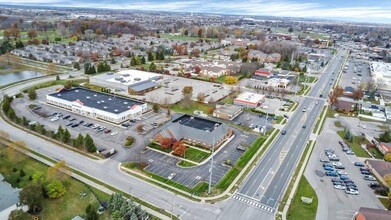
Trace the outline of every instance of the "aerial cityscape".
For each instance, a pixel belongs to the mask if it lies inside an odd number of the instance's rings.
[[[0,219],[19,220],[142,220],[146,219],[221,220],[391,220],[391,2],[354,1],[252,0],[245,2],[192,0],[102,1],[22,0],[0,1]]]

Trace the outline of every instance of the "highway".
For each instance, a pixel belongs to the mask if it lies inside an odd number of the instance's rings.
[[[335,82],[330,79],[336,78],[345,57],[346,51],[339,51],[331,60],[329,65],[325,69],[324,73],[313,87],[307,96],[302,97],[300,101],[300,106],[285,126],[286,134],[284,135],[279,134],[274,142],[264,154],[260,160],[240,186],[236,193],[231,198],[229,203],[218,219],[245,219],[249,218],[256,219],[275,219],[276,210],[282,198],[295,169],[308,141],[309,137],[326,101],[325,98]],[[322,94],[323,98],[318,97]],[[306,128],[302,127],[306,124]],[[302,111],[306,108],[305,112]]]

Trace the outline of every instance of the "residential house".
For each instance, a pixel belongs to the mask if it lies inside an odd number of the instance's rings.
[[[370,159],[366,160],[366,163],[371,170],[374,176],[378,177],[377,178],[383,185],[387,186],[387,184],[384,179],[384,176],[388,174],[391,174],[391,162],[384,161],[380,160],[368,160]]]
[[[384,155],[390,153],[391,153],[391,143],[380,142],[379,146],[378,144],[377,146],[380,152],[384,154]]]

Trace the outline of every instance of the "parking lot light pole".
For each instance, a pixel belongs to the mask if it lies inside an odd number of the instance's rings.
[[[268,112],[266,110],[266,115],[265,124],[264,135],[266,135],[267,127],[268,116]]]
[[[213,139],[212,150],[212,155],[210,169],[209,183],[208,190],[208,194],[212,193],[211,192],[211,187],[212,177],[213,165],[214,151],[214,147],[215,139]]]

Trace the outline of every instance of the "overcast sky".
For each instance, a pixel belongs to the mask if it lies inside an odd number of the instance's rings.
[[[289,17],[317,18],[338,20],[368,22],[385,23],[391,23],[391,0],[311,0],[248,0],[166,0],[162,1],[156,0],[85,0],[83,1],[69,0],[0,0],[0,3],[7,4],[34,5],[77,7],[103,8],[122,9],[152,10],[159,11],[186,12],[198,12],[228,14],[280,16]]]

